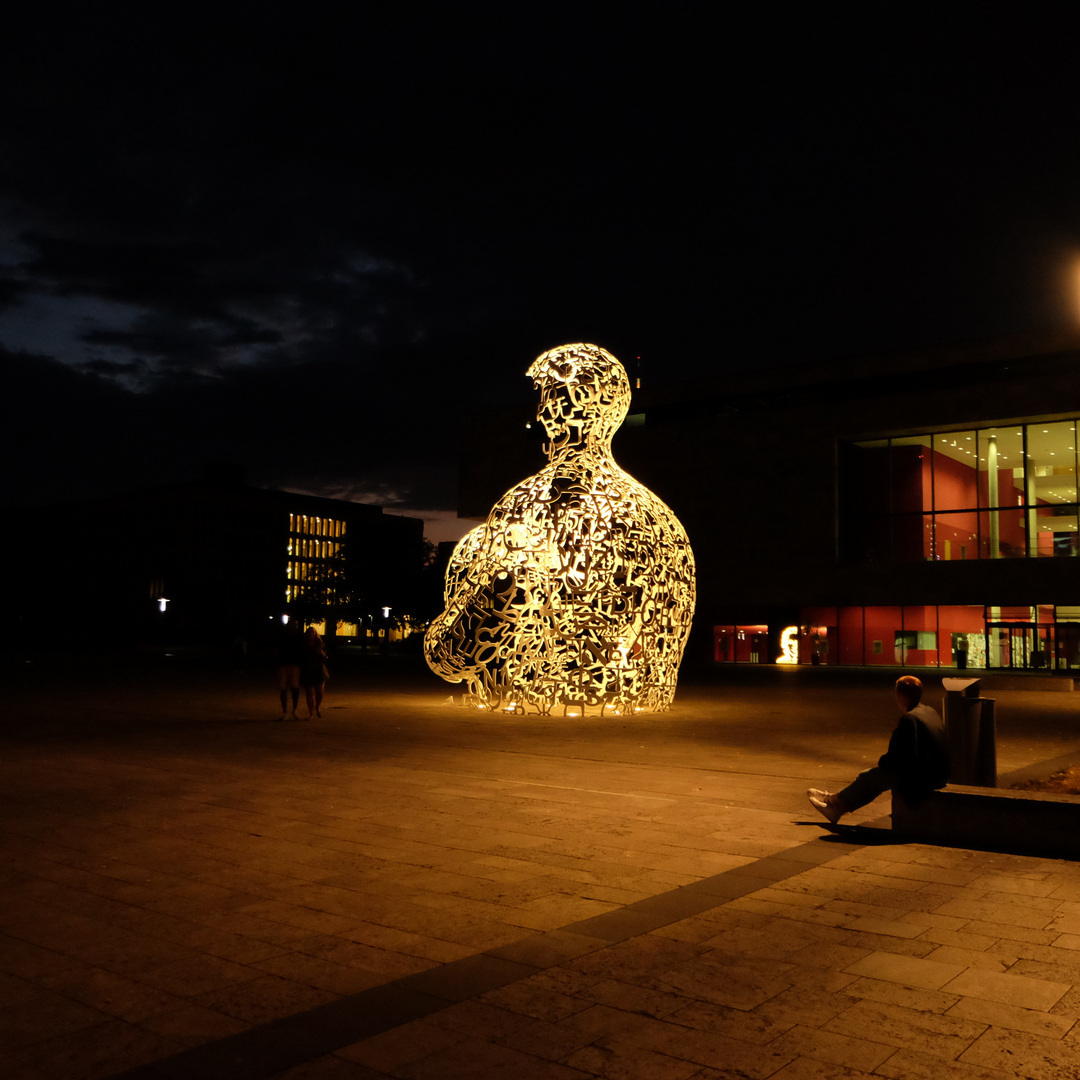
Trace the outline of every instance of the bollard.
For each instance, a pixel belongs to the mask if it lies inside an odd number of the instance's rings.
[[[979,679],[961,679],[947,678],[942,680],[946,693],[944,718],[949,742],[951,765],[950,783],[973,786],[996,787],[995,699],[979,697]]]

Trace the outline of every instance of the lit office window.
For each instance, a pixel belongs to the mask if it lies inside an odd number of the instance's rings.
[[[1018,424],[854,442],[841,447],[842,549],[847,560],[856,562],[949,561],[1075,556],[1080,550],[1080,496],[1077,485],[1076,420]]]

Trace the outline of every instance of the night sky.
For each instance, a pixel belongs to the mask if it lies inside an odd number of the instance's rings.
[[[5,377],[3,505],[33,505],[197,478],[208,461],[242,462],[251,483],[373,502],[435,523],[435,512],[454,510],[457,413],[532,400],[524,369],[541,350],[581,339],[604,346],[657,383],[1074,324],[1080,311],[1080,77],[1068,5],[771,5],[502,3],[302,5],[138,5],[115,17],[109,4],[10,12],[0,17],[0,357]]]

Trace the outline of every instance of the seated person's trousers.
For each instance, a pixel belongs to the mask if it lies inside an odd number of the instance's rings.
[[[893,789],[898,779],[894,774],[878,766],[875,766],[859,773],[851,784],[835,794],[848,811],[853,811],[869,803],[885,792]]]

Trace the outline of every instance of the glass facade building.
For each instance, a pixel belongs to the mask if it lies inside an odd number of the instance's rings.
[[[852,561],[881,562],[1076,557],[1078,549],[1077,459],[1076,419],[1064,419],[845,443],[841,449],[841,493],[846,501],[844,555]]]
[[[839,553],[841,561],[854,564],[1075,558],[1078,553],[1077,418],[1059,418],[838,443]],[[879,666],[1041,670],[1059,672],[1080,671],[1080,606],[1033,603],[1029,605],[957,604],[802,607],[793,626],[797,663]],[[768,629],[760,625],[714,626],[714,659],[719,662],[790,662],[787,657],[764,655],[762,640]]]

